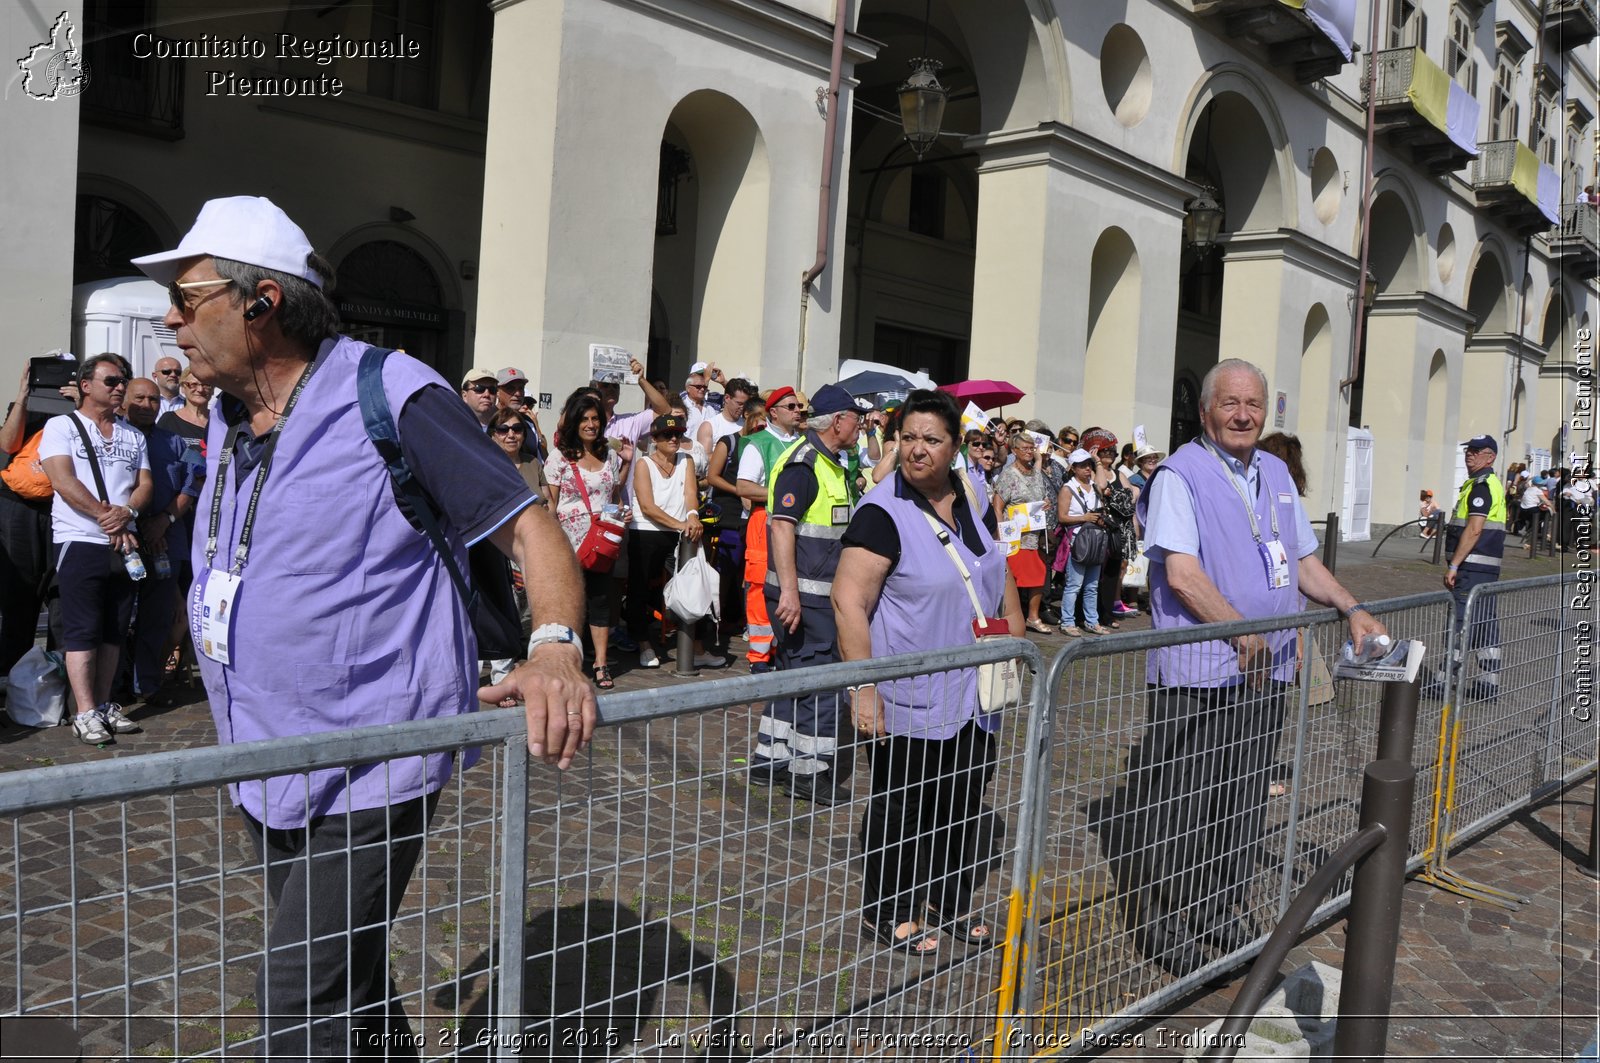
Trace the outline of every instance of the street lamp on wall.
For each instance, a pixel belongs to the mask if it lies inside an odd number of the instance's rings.
[[[898,95],[904,135],[918,159],[922,158],[937,140],[949,91],[941,85],[936,75],[943,65],[939,61],[923,56],[910,61],[912,73],[898,89]]]
[[[1184,231],[1186,244],[1202,254],[1208,251],[1216,244],[1223,222],[1223,211],[1215,198],[1215,189],[1203,185],[1196,197],[1186,202],[1185,207]]]

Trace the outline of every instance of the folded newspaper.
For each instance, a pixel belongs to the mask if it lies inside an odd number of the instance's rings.
[[[1352,642],[1346,641],[1332,669],[1332,678],[1379,682],[1413,682],[1418,675],[1426,650],[1425,644],[1418,640],[1402,640],[1395,642],[1387,636],[1379,636],[1367,640],[1360,654],[1356,653]]]

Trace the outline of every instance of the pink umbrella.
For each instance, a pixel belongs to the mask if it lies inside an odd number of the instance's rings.
[[[939,386],[941,390],[953,396],[959,402],[971,402],[985,410],[1003,406],[1020,400],[1026,393],[1009,382],[989,379],[975,379]]]

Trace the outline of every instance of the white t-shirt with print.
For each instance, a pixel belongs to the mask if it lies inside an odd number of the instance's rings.
[[[107,502],[118,505],[126,504],[137,483],[139,471],[150,469],[145,436],[121,417],[114,420],[111,438],[107,440],[92,421],[75,412],[50,418],[43,429],[39,450],[41,459],[64,456],[72,457],[76,477],[93,497],[99,498],[94,473],[81,437],[73,422],[74,418],[81,422],[96,450],[96,454],[106,486]],[[76,511],[57,492],[52,502],[52,530],[55,543],[74,541],[107,544],[110,539],[95,520]]]

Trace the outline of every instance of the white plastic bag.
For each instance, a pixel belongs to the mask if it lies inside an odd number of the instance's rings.
[[[715,568],[706,560],[703,551],[696,547],[668,582],[664,591],[664,604],[686,624],[707,616],[720,621],[720,578]]]
[[[67,686],[64,662],[61,656],[35,646],[27,651],[13,667],[8,676],[7,712],[16,724],[31,727],[51,727],[59,725],[66,710]]]
[[[1134,558],[1130,559],[1122,584],[1124,588],[1131,588],[1142,589],[1148,586],[1148,574],[1149,560],[1145,554],[1142,541]]]

